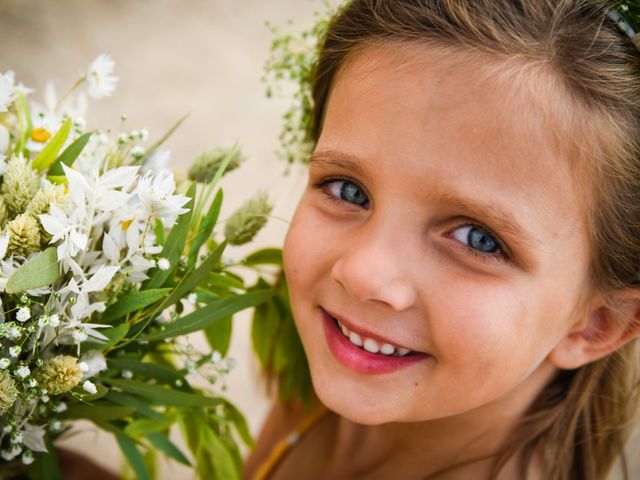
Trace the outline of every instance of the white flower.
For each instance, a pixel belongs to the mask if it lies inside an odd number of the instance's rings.
[[[145,173],[139,182],[134,192],[138,197],[144,210],[146,217],[152,220],[160,218],[167,227],[171,226],[175,221],[178,216],[188,211],[188,209],[182,208],[190,199],[183,195],[173,195],[175,188],[175,181],[171,172],[165,170],[160,172],[157,176],[153,176],[150,172]]]
[[[0,75],[0,112],[7,112],[9,107],[14,101],[15,94],[16,90],[14,83],[14,71],[8,71],[5,73]]]
[[[170,263],[168,259],[166,258],[160,258],[159,260],[158,258],[157,264],[159,269],[165,271],[169,269],[170,267]]]
[[[87,380],[83,383],[82,387],[86,392],[92,395],[96,394],[97,390],[96,385],[92,382],[88,380]]]
[[[89,369],[89,367],[87,363],[85,362],[80,362],[78,365],[79,370],[83,373],[86,373]]]
[[[193,305],[195,305],[197,302],[197,294],[195,293],[190,293],[187,298],[188,302]]]
[[[135,145],[131,150],[130,153],[133,158],[138,159],[143,157],[145,153],[145,148],[139,145]]]
[[[59,314],[54,314],[49,317],[49,324],[50,326],[55,328],[59,326],[60,324]]]
[[[90,65],[89,70],[85,77],[88,85],[88,92],[91,97],[97,99],[111,95],[115,90],[118,79],[113,73],[115,63],[109,55],[105,54],[100,54]]]
[[[11,449],[12,450],[1,450],[0,454],[5,461],[10,461],[12,460],[22,452],[22,447],[18,445],[13,445]]]
[[[10,359],[6,358],[7,357],[0,359],[0,369],[4,369],[8,368],[11,364],[11,363]]]
[[[12,326],[11,328],[10,326],[6,332],[7,336],[12,340],[17,340],[22,336],[22,332],[21,329],[16,326]]]
[[[133,373],[129,370],[123,370],[121,373],[122,377],[126,379],[130,379],[133,377]]]
[[[67,409],[67,405],[65,402],[61,402],[59,403],[53,407],[53,411],[56,413],[61,413],[66,411]]]
[[[62,239],[63,241],[57,248],[58,260],[64,260],[77,256],[78,252],[86,249],[88,241],[87,235],[78,231],[79,225],[73,224],[64,212],[58,207],[52,203],[50,207],[50,214],[38,215],[44,229],[53,236],[50,243],[54,243]]]
[[[20,346],[18,345],[17,345],[9,348],[9,353],[11,357],[15,357],[14,358],[19,356],[22,350]]]
[[[34,460],[34,456],[32,452],[30,451],[25,451],[22,456],[21,460],[24,465],[30,465]]]
[[[38,384],[38,382],[33,378],[31,378],[27,383],[28,388],[35,388]]]
[[[41,426],[32,425],[28,423],[26,423],[23,428],[24,433],[23,438],[24,445],[30,449],[37,452],[47,452],[44,439],[45,431],[43,427]]]
[[[27,307],[21,307],[18,311],[16,315],[17,320],[24,323],[25,322],[31,318],[31,312],[29,308]]]
[[[221,362],[222,356],[220,352],[216,350],[216,351],[213,352],[211,356],[211,361],[213,364],[217,364]]]
[[[31,371],[30,371],[29,367],[22,365],[24,366],[20,366],[15,372],[19,377],[23,379],[30,375]]]
[[[7,170],[8,166],[6,162],[6,154],[8,151],[10,138],[9,131],[2,125],[0,125],[0,157],[1,163],[0,170],[0,174],[4,174]]]
[[[72,331],[72,335],[74,342],[78,344],[83,342],[87,340],[88,336],[85,330],[83,329],[75,329]]]
[[[87,370],[82,372],[84,372],[83,377],[85,379],[90,378],[98,374],[99,372],[107,369],[107,364],[104,355],[101,351],[97,350],[92,350],[83,354],[80,359],[83,364],[87,365]]]
[[[162,171],[167,169],[169,162],[171,158],[171,151],[164,149],[157,149],[145,162],[142,167],[143,172],[150,172],[154,175],[158,175]]]

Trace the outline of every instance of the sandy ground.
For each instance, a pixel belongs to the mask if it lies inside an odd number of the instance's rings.
[[[98,53],[107,52],[114,57],[121,80],[113,99],[90,102],[89,125],[97,127],[117,126],[121,112],[127,114],[129,128],[147,128],[158,138],[180,115],[191,113],[182,127],[166,144],[173,152],[172,165],[185,168],[196,153],[213,147],[239,142],[250,160],[240,169],[224,179],[225,201],[222,218],[258,188],[267,188],[275,203],[274,216],[289,219],[305,181],[304,171],[295,170],[287,178],[282,175],[285,165],[275,158],[281,111],[289,104],[287,99],[266,100],[260,78],[272,35],[264,25],[266,19],[282,25],[291,17],[301,26],[310,25],[313,11],[321,8],[319,0],[99,0],[0,0],[0,73],[11,68],[22,82],[36,89],[35,97],[42,93],[45,79],[53,80],[59,92],[65,91]],[[246,415],[253,432],[259,428],[269,403],[249,347],[249,318],[239,314],[234,323],[235,334],[230,354],[238,360],[239,368],[230,376],[228,394]],[[117,472],[121,464],[117,448],[110,435],[101,433],[87,423],[81,425],[65,444],[86,454]],[[286,231],[286,221],[272,220],[250,248],[281,245]],[[172,462],[162,466],[162,479],[192,478],[187,470]],[[636,440],[631,443],[631,461],[636,462]],[[235,249],[229,252],[240,257],[248,249]]]

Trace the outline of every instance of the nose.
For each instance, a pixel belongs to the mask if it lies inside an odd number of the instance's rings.
[[[385,304],[397,311],[402,311],[408,309],[414,305],[417,297],[411,277],[408,256],[403,254],[403,249],[395,235],[390,235],[388,239],[378,235],[367,235],[365,239],[364,235],[354,237],[352,245],[345,249],[333,265],[331,271],[331,278],[339,284],[349,296],[363,302],[376,302]]]

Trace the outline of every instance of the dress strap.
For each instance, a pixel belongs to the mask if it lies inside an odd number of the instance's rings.
[[[321,405],[312,412],[310,416],[303,421],[300,426],[286,437],[278,442],[273,448],[257,470],[253,480],[267,480],[290,451],[294,447],[299,443],[306,433],[322,419],[329,411],[325,406]]]

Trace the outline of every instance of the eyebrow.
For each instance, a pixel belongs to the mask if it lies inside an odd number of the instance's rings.
[[[434,199],[439,203],[447,205],[478,221],[502,236],[505,234],[510,238],[510,242],[523,247],[528,247],[541,244],[541,240],[537,239],[522,226],[512,214],[502,210],[495,204],[482,202],[456,193],[441,193]],[[310,157],[309,164],[321,169],[328,170],[332,168],[338,168],[351,171],[367,179],[373,178],[371,168],[357,156],[336,150],[323,150],[314,152]]]
[[[366,179],[372,178],[372,173],[369,167],[361,159],[354,155],[334,150],[323,150],[319,151],[313,152],[309,160],[309,164],[321,169],[328,170],[336,167],[341,169],[348,170],[360,175]]]

